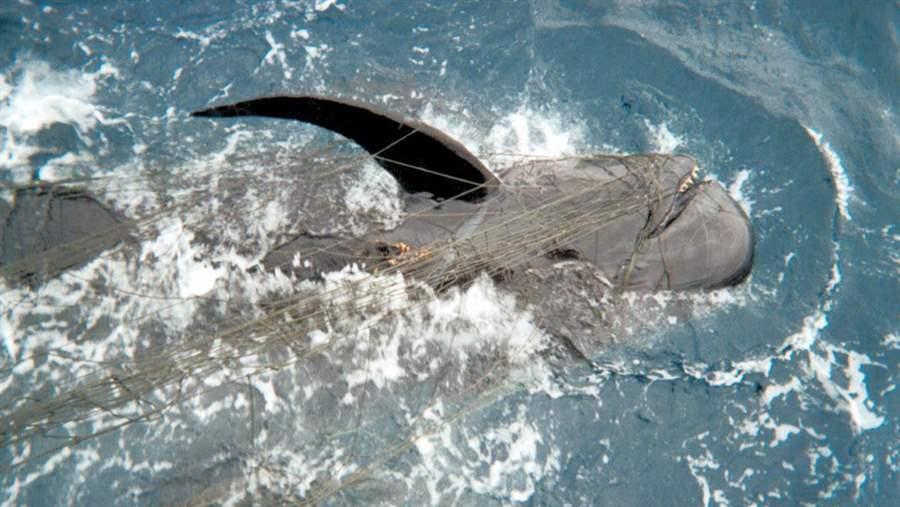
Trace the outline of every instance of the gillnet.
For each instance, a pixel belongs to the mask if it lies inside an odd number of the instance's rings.
[[[0,442],[6,475],[37,463],[66,458],[83,445],[113,455],[132,438],[158,443],[170,438],[210,440],[216,451],[202,450],[203,458],[177,460],[177,475],[163,471],[137,494],[161,503],[201,505],[239,498],[257,503],[315,503],[344,494],[343,500],[415,498],[414,484],[430,482],[425,476],[402,481],[397,476],[425,455],[446,467],[469,459],[434,447],[460,439],[459,425],[501,397],[554,374],[548,357],[591,362],[591,353],[544,324],[561,320],[542,313],[561,297],[539,285],[559,269],[545,264],[579,260],[562,246],[588,236],[624,216],[646,213],[675,192],[657,181],[643,159],[608,157],[628,166],[627,175],[535,202],[526,184],[518,190],[532,200],[517,213],[497,211],[475,235],[416,245],[373,241],[351,235],[317,240],[290,252],[281,265],[249,265],[222,287],[200,296],[142,292],[140,283],[120,286],[104,275],[102,258],[155,260],[140,245],[163,233],[173,219],[195,240],[221,253],[272,250],[323,217],[311,214],[282,218],[285,231],[252,231],[244,226],[265,214],[267,204],[285,199],[286,182],[302,180],[304,190],[293,191],[301,204],[344,174],[354,174],[368,157],[344,156],[332,145],[302,158],[276,156],[265,161],[266,178],[251,170],[226,176],[220,167],[209,189],[197,184],[210,174],[175,177],[186,189],[135,218],[121,219],[83,236],[52,245],[56,238],[38,238],[35,254],[3,265],[8,288],[4,313],[47,304],[42,290],[53,281],[68,280],[107,298],[159,301],[147,312],[124,311],[84,326],[74,311],[65,326],[69,342],[62,348],[33,345],[8,359],[1,375]],[[106,182],[83,180],[16,190],[20,199],[32,199],[50,215],[96,195],[126,199],[132,191],[151,185],[152,177]],[[615,282],[582,264],[571,267],[583,306],[599,328],[609,322],[603,303],[615,296]],[[323,257],[351,266],[311,281],[290,277],[292,264]],[[92,354],[78,349],[128,323],[134,344]],[[447,216],[445,200],[408,213],[403,219]],[[259,154],[230,157],[228,166],[259,167]],[[650,219],[630,245],[638,253],[654,230]],[[529,166],[539,175],[548,160],[522,157],[514,166]],[[26,333],[41,325],[25,312],[16,333]],[[249,280],[276,279],[277,290],[256,290]],[[237,222],[253,244],[231,230],[215,228],[222,222]],[[173,308],[186,307],[187,323],[171,324]],[[57,302],[75,306],[91,303],[83,299]],[[447,488],[462,494],[463,486],[446,484]],[[328,218],[334,208],[316,210]],[[616,185],[615,199],[607,189]]]

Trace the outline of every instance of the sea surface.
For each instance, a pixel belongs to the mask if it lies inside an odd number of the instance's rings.
[[[337,95],[379,104],[448,131],[494,169],[524,155],[668,152],[696,157],[704,177],[722,181],[750,215],[758,239],[752,278],[740,287],[701,294],[633,296],[621,306],[615,344],[592,349],[589,364],[551,360],[542,352],[555,335],[527,305],[487,277],[441,294],[408,290],[408,281],[346,269],[302,290],[324,293],[347,282],[402,296],[347,315],[304,338],[323,352],[299,360],[225,364],[202,378],[182,378],[183,398],[146,420],[117,426],[116,409],[35,433],[0,450],[0,505],[184,505],[317,501],[330,505],[893,505],[900,496],[900,224],[900,4],[894,1],[605,1],[403,2],[346,0],[146,2],[47,2],[3,0],[0,4],[0,181],[8,185],[79,178],[123,217],[145,217],[183,202],[193,203],[148,225],[149,234],[34,288],[0,281],[0,416],[9,416],[30,398],[53,397],[117,367],[201,335],[271,297],[294,293],[302,283],[250,269],[283,230],[304,221],[292,189],[310,187],[331,209],[322,229],[354,232],[399,222],[403,205],[395,183],[346,142],[324,153],[356,162],[334,184],[310,179],[302,162],[336,138],[311,126],[260,119],[215,122],[189,117],[191,110],[279,92]],[[175,392],[162,390],[125,410],[152,411]],[[73,443],[72,435],[100,434]]]

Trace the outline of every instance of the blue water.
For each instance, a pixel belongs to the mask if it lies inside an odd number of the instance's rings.
[[[278,93],[320,93],[377,101],[447,128],[491,164],[502,163],[502,150],[542,152],[561,135],[568,150],[634,153],[671,149],[695,156],[706,174],[731,186],[749,212],[757,235],[756,264],[748,286],[723,292],[702,311],[595,354],[602,371],[555,364],[550,387],[511,380],[432,437],[373,468],[362,481],[327,496],[331,504],[410,504],[727,505],[892,505],[900,495],[900,425],[896,370],[900,362],[900,171],[898,6],[892,2],[693,2],[689,3],[561,1],[416,3],[298,1],[293,2],[89,3],[38,4],[8,1],[0,7],[0,181],[89,176],[139,181],[158,196],[181,196],[165,168],[189,166],[227,149],[236,127],[191,119],[186,113],[216,103]],[[97,453],[59,452],[2,472],[0,499],[11,505],[161,504],[195,497],[239,477],[251,477],[222,498],[307,498],[310,470],[369,463],[366,452],[388,447],[398,408],[415,396],[390,384],[366,412],[365,443],[308,439],[324,427],[291,428],[286,412],[268,414],[269,443],[247,450],[227,414],[205,420],[181,406],[182,427],[140,425],[83,445]],[[14,365],[39,347],[49,327],[29,320],[8,297],[3,305],[4,365]],[[276,150],[318,134],[310,128],[251,122],[253,150]],[[328,413],[318,423],[355,417],[356,412],[332,409],[325,391],[292,410]],[[60,308],[52,330],[69,343],[79,343],[81,318]],[[0,406],[9,406],[19,378],[6,368]],[[154,206],[118,192],[116,206],[136,213]],[[277,396],[293,401],[302,388],[274,376]],[[260,464],[287,470],[280,480],[260,476]],[[22,449],[4,449],[2,463],[15,462]],[[59,296],[58,305],[91,305],[86,301]],[[334,367],[322,382],[339,382],[341,365]],[[530,136],[514,130],[520,119],[531,126]]]

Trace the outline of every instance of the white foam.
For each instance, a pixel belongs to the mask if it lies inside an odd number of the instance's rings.
[[[77,168],[91,162],[94,158],[88,153],[78,153],[68,152],[60,156],[50,159],[41,167],[40,174],[41,181],[58,181],[75,176]]]
[[[741,204],[748,216],[751,214],[753,202],[744,192],[744,186],[749,179],[751,172],[746,169],[742,169],[737,173],[733,182],[729,185],[728,190],[729,194],[738,202]]]
[[[305,66],[305,71],[307,72],[312,71],[315,67],[317,62],[324,60],[332,49],[329,45],[323,43],[317,46],[309,45],[304,46],[304,50],[307,56]]]
[[[291,80],[293,75],[293,70],[287,63],[287,57],[284,44],[277,42],[271,32],[268,29],[265,34],[265,38],[270,47],[270,48],[266,55],[264,56],[263,61],[266,65],[273,65],[277,59],[283,70],[283,75],[286,80]]]
[[[710,487],[708,479],[701,473],[705,470],[717,470],[720,466],[708,449],[704,448],[704,455],[699,457],[691,456],[685,456],[690,472],[697,482],[701,490],[702,500],[704,507],[708,507],[713,497],[713,492]]]
[[[832,177],[836,193],[835,201],[842,217],[846,220],[851,220],[849,208],[849,201],[852,194],[852,190],[847,173],[838,154],[832,148],[829,142],[823,140],[823,135],[809,127],[804,126],[804,128],[812,140],[813,140],[825,159]]]
[[[144,243],[141,254],[141,259],[145,260],[151,258],[175,269],[174,278],[177,284],[177,293],[179,297],[186,298],[203,295],[211,291],[218,280],[225,272],[223,268],[214,269],[191,244],[194,237],[192,232],[186,230],[180,218],[173,218],[162,223],[157,241]]]
[[[885,347],[895,350],[900,350],[900,335],[894,333],[890,333],[885,335],[881,343]]]
[[[536,111],[528,105],[523,104],[513,111],[503,115],[496,121],[485,138],[481,142],[466,145],[479,146],[482,153],[546,156],[574,155],[585,145],[583,128],[580,124],[566,120],[561,115]]]
[[[560,453],[558,449],[548,446],[543,434],[528,420],[528,415],[524,408],[518,411],[514,420],[507,422],[498,421],[488,428],[479,430],[462,427],[453,428],[444,424],[436,431],[415,441],[422,465],[413,468],[408,481],[411,487],[415,486],[417,480],[425,482],[431,501],[437,503],[442,503],[469,491],[493,498],[502,498],[512,502],[527,502],[533,495],[539,482],[546,477],[560,470]],[[464,449],[457,448],[456,441],[461,441]],[[444,415],[437,415],[436,420],[443,420]],[[452,437],[458,433],[458,440]]]
[[[7,93],[0,110],[0,124],[15,135],[34,134],[55,123],[66,123],[74,126],[83,133],[93,128],[99,122],[103,121],[103,114],[92,101],[96,88],[95,75],[73,70],[52,70],[47,63],[40,61],[32,61],[25,64],[22,68],[12,93]]]
[[[396,228],[402,221],[404,204],[396,179],[392,177],[372,160],[367,160],[362,167],[361,174],[347,190],[345,197],[345,205],[353,217],[350,227],[351,232],[358,235],[364,233],[369,225],[368,222],[373,221],[375,227],[387,230]]]
[[[801,429],[796,426],[788,424],[779,424],[774,427],[774,439],[770,442],[769,447],[775,447],[788,439],[791,435],[800,433]]]
[[[486,436],[488,441],[492,443],[494,448],[498,441],[504,443],[508,447],[507,459],[503,461],[495,460],[491,463],[487,479],[488,492],[501,488],[507,480],[508,475],[524,473],[534,476],[541,473],[540,467],[536,462],[537,449],[542,440],[540,434],[531,426],[518,422],[493,435],[490,431]],[[508,497],[515,502],[523,502],[528,500],[534,492],[534,483],[526,482],[523,486],[510,488]]]
[[[848,363],[844,371],[845,375],[848,380],[848,387],[842,393],[848,405],[852,420],[858,431],[865,431],[879,427],[884,422],[885,417],[877,413],[874,403],[868,396],[867,387],[865,381],[865,376],[861,368],[866,365],[872,365],[884,368],[884,366],[874,362],[866,355],[853,351],[847,351],[848,357]]]
[[[195,311],[203,301],[195,301],[194,297],[220,290],[237,256],[230,251],[213,258],[201,247],[192,244],[193,234],[185,227],[181,217],[165,217],[157,222],[157,234],[148,234],[138,251],[122,247],[105,253],[81,268],[72,269],[44,284],[40,291],[34,292],[25,287],[8,290],[0,302],[0,329],[4,337],[15,336],[15,341],[4,340],[3,345],[16,365],[12,372],[16,384],[42,383],[48,378],[60,386],[67,386],[76,379],[95,372],[99,363],[111,361],[116,362],[133,355],[135,348],[144,342],[141,322],[149,316],[175,336],[192,324]],[[250,282],[240,283],[240,278],[253,279],[242,269],[237,269],[230,278],[231,289],[240,291],[241,296],[251,301],[264,291]],[[52,356],[38,368],[25,368],[30,354],[51,348],[61,354]],[[23,324],[33,317],[51,320],[40,326]],[[274,276],[263,283],[273,286],[290,282]],[[77,319],[79,326],[68,325],[62,319]],[[94,328],[104,329],[108,326],[107,334],[95,335]],[[0,393],[10,386],[5,381],[0,387]],[[213,269],[213,262],[221,266]]]
[[[884,417],[878,413],[874,404],[868,397],[865,377],[860,368],[865,365],[875,365],[867,355],[846,349],[824,340],[820,340],[820,335],[828,326],[828,315],[833,305],[832,297],[837,290],[842,279],[840,268],[840,246],[835,242],[831,275],[824,288],[825,298],[818,308],[812,313],[804,318],[800,330],[786,338],[782,346],[783,352],[781,359],[792,360],[796,354],[801,354],[807,361],[801,365],[809,376],[817,381],[826,393],[836,404],[838,408],[847,412],[854,431],[861,432],[879,427],[884,421]],[[831,375],[832,367],[839,365],[836,354],[846,355],[848,363],[843,372],[848,384],[842,387]],[[785,259],[785,265],[790,261],[790,257]]]
[[[4,348],[7,352],[8,356],[13,360],[19,357],[19,340],[17,338],[15,322],[11,319],[3,318],[0,321],[0,335]],[[5,298],[11,298],[12,296],[11,292],[6,292]],[[8,384],[4,383],[0,392],[4,391]]]
[[[48,458],[41,468],[41,469],[30,472],[22,481],[18,486],[21,487],[26,487],[33,482],[41,477],[52,474],[56,469],[65,463],[72,454],[72,450],[68,448],[65,448]]]
[[[683,137],[673,134],[666,123],[662,122],[655,125],[645,119],[644,122],[649,134],[649,141],[655,152],[667,154],[673,153],[676,149],[684,145],[685,141]]]
[[[772,357],[765,358],[744,360],[734,364],[732,370],[722,371],[716,371],[709,373],[703,374],[699,372],[693,372],[693,376],[697,377],[704,378],[709,385],[718,386],[730,386],[741,382],[748,373],[759,373],[767,377],[772,367]],[[691,373],[687,369],[686,372]]]
[[[786,397],[789,393],[801,390],[802,386],[801,381],[796,377],[791,377],[791,380],[785,384],[772,383],[766,386],[762,396],[762,399],[766,406],[770,406],[775,399]]]
[[[819,310],[804,318],[800,330],[786,338],[784,344],[790,346],[791,353],[795,350],[809,351],[818,338],[820,332],[828,326],[827,313]]]
[[[810,354],[808,368],[820,383],[825,391],[850,417],[855,432],[861,432],[879,427],[884,421],[884,417],[876,413],[873,403],[868,397],[864,374],[861,370],[862,366],[875,364],[864,354],[846,350],[829,344],[824,351],[824,355]],[[837,364],[835,353],[847,354],[847,364],[843,371],[848,385],[844,388],[831,378],[832,366]]]
[[[467,120],[470,116],[469,110],[457,105],[445,105],[440,111],[433,103],[427,103],[417,115],[426,123],[448,134],[470,150],[494,172],[501,175],[505,169],[525,158],[575,155],[585,150],[586,146],[583,124],[557,113],[537,110],[527,103],[523,102],[512,111],[495,111],[498,117],[492,120],[489,130],[485,132],[473,127]],[[442,112],[448,108],[450,113]]]
[[[498,291],[492,281],[486,276],[480,276],[471,286],[464,290],[451,290],[446,297],[428,302],[428,310],[435,320],[434,328],[437,332],[437,339],[446,341],[446,345],[464,355],[469,347],[493,347],[504,344],[511,359],[517,361],[525,360],[544,347],[546,338],[535,326],[531,315],[517,310],[513,295]],[[459,320],[471,324],[463,329],[459,325]]]
[[[198,41],[202,49],[207,48],[213,41],[216,37],[208,35],[204,35],[191,31],[186,30],[179,28],[175,35],[175,39],[184,39]],[[134,53],[131,57],[134,58]]]
[[[785,358],[790,358],[797,352],[805,352],[806,363],[801,364],[807,373],[819,383],[824,391],[837,405],[841,409],[847,412],[854,430],[860,432],[880,427],[885,418],[878,414],[873,402],[868,398],[865,376],[860,369],[863,365],[875,364],[866,355],[847,350],[827,342],[818,340],[818,335],[827,325],[827,314],[821,310],[805,318],[801,331],[792,335],[784,343],[789,346]],[[844,371],[844,375],[847,380],[847,386],[842,386],[832,376],[833,367],[839,365],[835,353],[847,355],[848,364]]]
[[[352,392],[354,388],[370,382],[376,387],[380,389],[407,376],[407,372],[401,361],[402,354],[401,349],[401,336],[395,333],[389,336],[382,336],[376,341],[370,335],[370,329],[362,329],[354,339],[361,357],[365,357],[361,368],[350,371],[343,378],[348,383],[347,393],[342,400],[343,404],[351,405],[356,401]]]
[[[0,100],[5,101],[10,95],[13,89],[13,88],[7,81],[6,76],[0,75]]]
[[[57,123],[72,125],[85,144],[90,146],[91,140],[85,135],[98,124],[106,121],[102,111],[93,101],[98,79],[113,72],[108,69],[92,73],[85,73],[75,70],[55,70],[44,61],[29,61],[12,67],[11,71],[15,84],[10,86],[5,75],[0,83],[0,123],[5,137],[0,155],[0,168],[14,169],[28,166],[30,157],[42,151],[40,146],[32,143],[31,136]],[[16,179],[21,179],[24,175],[18,174]]]
[[[346,7],[345,5],[337,3],[337,0],[316,0],[314,6],[314,10],[318,12],[323,12],[333,7],[339,10],[343,11]]]

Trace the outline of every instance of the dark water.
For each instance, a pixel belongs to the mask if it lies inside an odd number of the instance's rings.
[[[310,128],[267,123],[213,124],[188,118],[187,113],[210,104],[276,93],[329,93],[383,103],[450,131],[491,165],[502,165],[507,153],[678,151],[695,155],[705,174],[728,184],[748,210],[758,235],[756,266],[748,286],[696,298],[703,309],[596,356],[603,372],[524,362],[488,400],[454,418],[452,400],[429,412],[442,428],[380,465],[364,482],[329,497],[332,503],[591,504],[838,504],[891,505],[900,494],[896,371],[900,357],[898,303],[900,172],[898,4],[894,2],[714,3],[536,1],[425,3],[299,1],[236,3],[65,3],[50,6],[8,2],[0,7],[0,180],[18,181],[92,175],[115,181],[107,195],[124,214],[147,211],[217,177],[226,154],[249,153],[264,181],[266,152],[295,149],[328,137]],[[247,399],[227,390],[183,405],[164,422],[131,428],[5,472],[0,481],[5,505],[173,503],[245,476],[223,498],[262,497],[268,492],[303,498],[322,485],[313,478],[342,477],[369,461],[355,455],[388,447],[398,412],[384,407],[421,398],[387,366],[371,376],[386,379],[376,403],[367,405],[365,442],[318,438],[329,421],[356,417],[352,404],[344,412],[328,382],[344,383],[337,362],[308,378],[291,371],[262,376],[256,386],[267,403],[255,407],[268,432],[249,450],[240,440]],[[177,337],[199,313],[198,305],[166,309],[148,298],[90,298],[71,278],[38,290],[6,287],[0,325],[6,364],[0,389],[3,407],[53,370],[69,381],[84,372],[86,362],[128,355],[151,329]],[[136,281],[141,266],[87,268],[78,276],[120,279],[121,288],[195,295],[216,266],[203,262],[175,222],[156,248],[170,253],[173,272]],[[502,329],[518,331],[522,316],[490,284],[430,304],[426,317],[436,320],[444,306],[480,332],[459,332],[478,347]],[[73,349],[86,360],[21,367],[30,353],[49,347]],[[386,330],[378,354],[388,358],[392,341],[439,335],[433,328],[397,329]],[[128,328],[129,318],[156,312],[159,326]],[[3,463],[17,462],[25,448],[3,449]],[[366,205],[390,217],[377,192]]]

